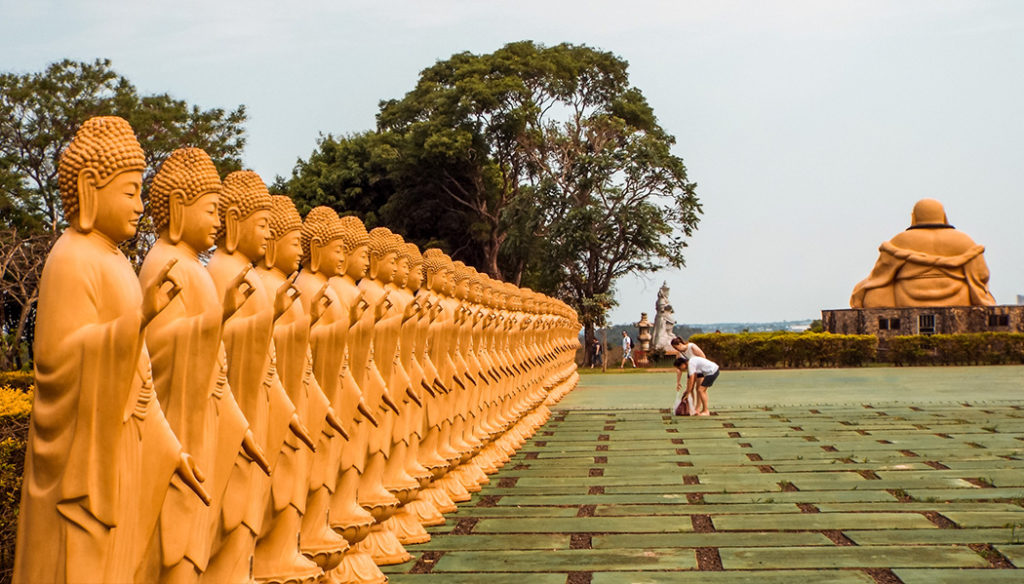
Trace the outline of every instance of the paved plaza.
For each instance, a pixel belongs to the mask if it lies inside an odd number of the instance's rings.
[[[898,582],[915,583],[1024,582],[1024,536],[1024,367],[1004,367],[725,372],[710,393],[713,417],[678,418],[669,415],[674,373],[583,374],[580,386],[553,409],[552,418],[481,491],[432,531],[432,542],[409,547],[413,561],[385,568],[393,583],[582,584],[721,582]]]

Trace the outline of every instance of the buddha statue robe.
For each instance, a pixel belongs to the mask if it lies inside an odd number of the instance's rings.
[[[29,432],[14,571],[14,582],[132,581],[155,525],[159,508],[183,450],[167,423],[151,384],[149,359],[140,329],[142,294],[134,269],[112,241],[96,231],[82,233],[70,227],[62,234],[51,251],[41,275],[36,332],[35,372],[37,383]]]
[[[882,244],[879,249],[880,255],[870,275],[856,286],[849,301],[852,308],[936,306],[963,306],[994,305],[995,301],[988,288],[989,272],[984,259],[984,247],[975,243],[969,236],[949,225],[942,204],[932,199],[923,199],[915,205],[910,228]]]
[[[151,321],[146,331],[146,340],[152,360],[155,389],[169,423],[185,447],[207,473],[206,483],[212,502],[208,508],[175,476],[162,507],[157,553],[163,568],[168,569],[186,559],[200,572],[206,568],[212,543],[212,527],[221,509],[229,476],[249,425],[226,383],[226,356],[221,337],[223,307],[211,277],[193,250],[182,245],[176,246],[160,238],[145,259],[140,274],[144,289],[151,284],[164,265],[172,259],[177,260],[173,271],[182,291]]]

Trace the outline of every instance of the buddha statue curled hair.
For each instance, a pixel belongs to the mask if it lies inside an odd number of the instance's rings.
[[[74,138],[61,155],[58,174],[58,183],[65,218],[68,222],[77,217],[79,209],[78,190],[78,181],[80,173],[86,169],[91,169],[97,173],[98,186],[104,186],[119,173],[128,170],[144,170],[146,163],[144,153],[129,123],[122,118],[115,116],[101,116],[88,119],[77,131]]]
[[[369,244],[369,237],[364,224],[358,217],[352,216],[340,217],[340,228],[342,233],[341,237],[346,252],[351,252],[358,248]]]
[[[217,239],[223,238],[226,230],[226,217],[228,210],[232,207],[237,207],[239,214],[238,220],[243,220],[259,210],[270,210],[272,206],[271,197],[264,182],[258,174],[252,171],[244,170],[230,173],[223,181],[223,188],[218,206],[222,226],[218,230]]]
[[[273,195],[271,198],[271,210],[269,222],[271,237],[277,239],[294,230],[301,230],[303,225],[302,220],[293,202],[290,197],[282,195]]]
[[[368,235],[368,244],[371,257],[381,258],[391,253],[399,253],[400,242],[395,238],[395,234],[385,227],[377,227],[370,231]]]
[[[342,238],[341,222],[333,209],[325,206],[318,206],[310,211],[301,225],[301,244],[303,257],[310,258],[311,244],[315,241],[322,245],[332,240]]]
[[[153,220],[157,231],[164,229],[170,223],[170,197],[172,192],[181,191],[186,205],[190,204],[201,196],[212,193],[221,194],[223,187],[214,163],[206,152],[198,148],[182,148],[174,151],[169,158],[162,163],[152,182],[149,193],[148,211]]]
[[[451,260],[440,249],[432,248],[423,252],[423,263],[424,269],[427,274],[434,274],[447,269],[451,269]]]

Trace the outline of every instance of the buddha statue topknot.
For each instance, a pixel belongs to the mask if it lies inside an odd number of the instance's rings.
[[[855,287],[850,302],[852,308],[951,306],[975,306],[994,305],[995,301],[988,288],[989,272],[984,259],[984,247],[975,243],[970,237],[949,224],[942,204],[934,199],[922,199],[915,204],[910,228],[879,246],[880,255],[870,275]]]

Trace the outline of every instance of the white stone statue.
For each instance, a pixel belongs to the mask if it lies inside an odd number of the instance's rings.
[[[673,309],[668,299],[669,289],[667,282],[663,282],[662,286],[659,290],[655,306],[655,318],[651,344],[653,350],[667,351],[671,350],[670,340],[675,337],[674,328],[676,322]]]

